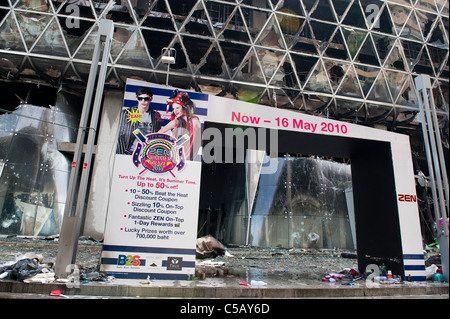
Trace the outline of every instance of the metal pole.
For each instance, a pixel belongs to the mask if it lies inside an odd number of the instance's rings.
[[[98,121],[98,116],[100,109],[110,50],[111,42],[114,28],[112,20],[101,19],[99,25],[97,39],[94,50],[86,92],[77,140],[73,163],[69,181],[68,196],[65,207],[63,223],[61,228],[60,239],[55,267],[55,273],[60,278],[67,276],[67,267],[75,263],[78,242],[83,214],[86,195],[87,184],[90,170],[92,154]],[[81,158],[87,123],[91,107],[92,95],[93,95],[100,56],[103,45],[103,55],[97,83],[97,89],[92,112],[88,138],[88,142],[85,153],[83,165],[81,167]],[[79,191],[75,210],[73,210],[75,191]],[[80,183],[78,185],[78,178],[81,168],[82,170]]]
[[[431,90],[431,84],[429,76],[425,75],[421,75],[415,78],[416,89],[418,97],[420,111],[422,118],[422,127],[430,179],[433,199],[437,231],[437,238],[439,242],[442,263],[443,273],[447,281],[449,280],[449,245],[448,228],[446,222],[447,216],[446,207],[448,210],[448,185],[446,167],[443,158],[442,144],[436,114],[434,110],[435,106]],[[442,216],[443,222],[443,228],[441,232],[439,225],[439,220]],[[446,188],[444,196],[443,181]],[[432,111],[435,118],[430,117]],[[447,199],[447,206],[445,202]]]

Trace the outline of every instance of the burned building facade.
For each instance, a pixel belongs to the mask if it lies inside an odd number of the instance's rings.
[[[408,134],[410,138],[417,172],[427,172],[414,77],[423,73],[430,76],[444,146],[448,155],[449,0],[435,0],[173,0],[0,0],[0,64],[2,96],[0,127],[0,234],[48,235],[59,233],[71,160],[71,146],[74,142],[99,21],[107,18],[114,22],[114,33],[105,85],[105,95],[91,184],[91,192],[86,204],[85,234],[101,238],[106,214],[108,165],[114,143],[110,137],[116,134],[124,84],[127,78],[132,78],[210,94]],[[199,233],[211,233],[226,243],[292,247],[352,247],[351,224],[346,190],[351,189],[348,161],[340,159],[332,163],[310,158],[313,154],[280,154],[277,179],[272,181],[257,180],[251,183],[245,176],[252,169],[244,165],[205,165],[203,171],[213,176],[228,176],[230,194],[216,188],[216,196],[208,187],[202,191]],[[424,236],[433,236],[429,191],[419,188]],[[161,58],[166,49],[174,49],[177,58],[169,70]],[[255,216],[250,223],[247,216]]]

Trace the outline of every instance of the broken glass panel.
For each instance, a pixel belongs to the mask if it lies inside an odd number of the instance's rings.
[[[294,14],[292,15],[306,16],[305,12],[303,11],[303,7],[300,2],[299,0],[286,0],[282,2],[281,1],[281,5],[277,10],[278,12],[282,12],[289,13]]]
[[[434,75],[434,71],[430,61],[431,61],[429,57],[427,47],[425,46],[424,45],[419,55],[419,57],[412,71],[420,74],[423,73],[430,75]]]
[[[380,66],[380,63],[372,40],[372,36],[369,34],[366,39],[364,44],[362,45],[360,50],[355,60],[357,62],[368,64],[376,66]]]
[[[18,0],[16,6],[16,8],[27,9],[35,11],[46,12],[52,12],[51,6],[50,5],[47,0]]]
[[[244,20],[241,15],[241,12],[238,7],[226,4],[222,4],[211,2],[207,2],[206,5],[207,9],[210,16],[213,27],[213,29],[216,33],[218,37],[226,39],[248,43],[250,39],[245,27]]]
[[[388,7],[393,21],[395,30],[399,36],[406,22],[411,11],[410,8],[389,3],[388,2]],[[414,28],[414,24],[410,27]]]
[[[385,35],[376,33],[372,33],[372,37],[381,63],[384,63],[385,59],[391,50],[393,45],[395,44],[396,39]]]
[[[259,103],[260,98],[262,97],[265,91],[265,88],[254,86],[244,85],[236,83],[232,83],[232,92],[235,92],[237,100],[248,102],[251,103]]]
[[[386,79],[390,89],[392,95],[393,101],[396,101],[405,83],[408,78],[408,74],[407,73],[399,72],[388,70],[385,71],[386,77]]]
[[[23,42],[22,43],[20,32],[14,20],[13,16],[13,12],[10,12],[8,16],[4,19],[0,27],[0,49],[19,51],[26,51],[26,49]]]
[[[418,110],[416,111],[409,109],[403,109],[399,107],[394,109],[395,114],[392,116],[394,116],[393,123],[395,125],[403,125],[408,123],[415,119],[417,115],[419,112]]]
[[[114,61],[123,49],[135,30],[135,28],[131,27],[121,27],[117,26],[114,30],[113,37],[111,44],[110,55]]]
[[[374,124],[380,122],[392,122],[394,119],[394,108],[392,107],[381,105],[367,103],[367,122],[370,124]]]
[[[142,29],[142,33],[147,47],[152,58],[156,60],[161,56],[162,49],[166,47],[170,47],[171,42],[172,42],[175,35],[169,32],[164,32]]]
[[[402,71],[407,71],[408,69],[408,65],[405,60],[402,53],[402,49],[400,44],[401,43],[397,41],[393,46],[389,55],[385,60],[383,65],[387,68],[389,68]]]
[[[244,59],[250,49],[250,46],[235,43],[229,42],[222,42],[221,40],[220,45],[223,53],[227,64],[231,72],[233,73],[237,70],[236,69]]]
[[[310,90],[314,92],[319,92],[332,93],[324,67],[322,65],[321,61],[319,60],[314,70],[310,76],[309,79],[304,88],[306,90]]]
[[[269,20],[255,42],[255,44],[267,47],[273,47],[283,49],[285,49],[285,45],[283,41],[283,37],[280,30],[279,26],[274,14]]]
[[[374,21],[373,28],[371,28],[375,31],[385,33],[392,35],[395,35],[395,28],[394,28],[392,23],[392,19],[390,15],[389,10],[387,6],[383,6],[381,16]]]
[[[439,74],[441,70],[445,67],[446,55],[448,51],[442,48],[434,46],[428,45],[427,47],[435,73],[437,76]]]
[[[368,98],[369,99],[376,101],[381,101],[390,103],[392,102],[389,90],[387,86],[383,72],[379,72],[376,80],[372,87],[370,92]]]
[[[419,10],[415,10],[415,13],[417,17],[422,35],[424,40],[427,40],[432,27],[437,17],[436,15],[431,13],[425,12]]]
[[[172,18],[167,9],[166,4],[164,0],[156,0],[151,3],[149,10],[143,18],[142,26],[155,28],[159,29],[175,31],[174,22],[173,24]]]
[[[206,57],[206,59],[202,59],[201,63],[199,64],[203,64],[200,68],[200,73],[204,75],[219,76],[223,77],[225,73],[224,68],[224,63],[222,59],[222,57],[219,51],[215,45],[213,45]]]
[[[342,23],[343,24],[360,28],[367,29],[365,17],[359,4],[359,1],[354,1],[352,5],[346,14],[346,15]]]
[[[291,51],[307,53],[318,54],[316,46],[314,45],[313,34],[310,25],[307,20],[304,25],[292,40],[292,44]]]
[[[422,44],[414,41],[401,40],[403,51],[405,55],[409,68],[407,69],[412,69],[415,64],[418,61],[418,57],[422,48]]]
[[[269,17],[269,12],[264,11],[245,7],[247,8],[241,8],[246,25],[252,41],[255,41],[256,38],[260,33],[263,29]]]
[[[337,112],[337,114],[335,114],[337,118],[346,118],[354,116],[358,116],[359,113],[362,113],[363,118],[365,115],[364,104],[360,102],[353,101],[336,98]]]
[[[152,64],[148,55],[145,43],[143,40],[139,29],[136,29],[129,39],[124,48],[117,61],[118,64],[138,66],[141,67],[151,67]]]
[[[98,30],[98,26],[99,25],[95,24],[88,30],[87,30],[85,35],[81,38],[80,37],[81,42],[78,46],[78,48],[74,49],[76,45],[78,41],[73,41],[71,49],[72,51],[74,48],[73,54],[74,56],[75,57],[79,59],[92,60],[92,56],[97,38]]]
[[[346,96],[350,96],[362,98],[363,97],[361,91],[357,77],[352,65],[348,65],[348,69],[344,79],[341,84],[337,93],[338,94]]]
[[[291,57],[294,64],[294,68],[299,79],[303,86],[310,73],[314,68],[318,60],[318,57],[314,57],[310,56],[295,54],[291,54]]]
[[[433,89],[433,95],[436,107],[441,110],[448,113],[449,111],[449,88],[448,84],[442,81],[437,81],[434,86]]]
[[[325,49],[324,55],[331,58],[335,58],[343,60],[347,60],[350,61],[350,57],[349,57],[345,43],[341,32],[341,28],[337,28],[335,31],[334,35],[333,35]],[[321,49],[323,48],[318,48]]]
[[[243,62],[240,68],[236,72],[233,77],[239,80],[247,80],[252,82],[261,83],[265,83],[265,79],[263,75],[263,71],[261,68],[255,52],[251,49],[247,57]]]
[[[327,69],[329,79],[333,90],[334,93],[342,80],[349,67],[349,64],[333,61],[335,60],[325,60],[324,58],[324,63],[326,71]]]
[[[415,89],[413,85],[413,81],[409,75],[406,80],[405,84],[402,89],[400,94],[395,102],[397,104],[411,106],[418,106],[418,102],[416,93]]]
[[[279,65],[283,63],[285,56],[282,52],[269,50],[265,49],[255,48],[265,77],[268,83],[279,84],[284,83],[284,76],[285,76],[283,68]]]
[[[281,85],[290,88],[300,88],[300,84],[298,82],[297,74],[295,71],[295,63],[291,63],[291,61],[287,55],[281,65],[284,74],[283,83],[280,83]]]
[[[65,71],[67,64],[65,61],[51,60],[43,58],[36,58],[30,57],[33,65],[37,71],[38,74],[42,76],[47,77],[53,81],[53,83],[57,83],[57,81]]]
[[[350,55],[353,59],[358,52],[366,37],[367,33],[367,32],[351,28],[345,27],[343,27],[342,30],[343,36],[346,42]]]
[[[200,35],[213,37],[213,34],[210,28],[210,22],[207,15],[204,10],[202,3],[198,3],[196,8],[191,15],[188,15],[189,11],[185,10],[187,14],[182,14],[187,16],[187,18],[180,30],[191,34],[195,34]],[[179,6],[179,4],[172,4],[171,7],[175,6]]]
[[[314,38],[317,40],[317,44],[319,47],[324,44],[326,45],[332,36],[335,31],[336,25],[332,24],[315,21],[311,21],[310,24],[314,34]]]
[[[317,5],[316,5],[314,10],[310,15],[310,17],[316,19],[331,22],[336,22],[333,9],[330,4],[329,0],[323,0],[321,1],[317,1]]]
[[[439,20],[437,24],[432,32],[432,36],[430,38],[428,42],[436,46],[438,46],[444,48],[445,48],[445,43],[446,43],[444,27],[440,20]]]
[[[436,13],[437,13],[435,3],[431,1],[423,0],[417,0],[416,4],[415,2],[415,7],[426,11],[430,11]]]
[[[22,32],[23,36],[29,50],[35,42],[39,37],[44,29],[45,29],[51,18],[51,17],[47,15],[33,14],[21,12],[16,12],[16,17]]]
[[[333,0],[331,1],[333,5],[333,6],[339,21],[341,22],[344,17],[344,13],[346,12],[348,7],[351,5],[351,1],[345,0]]]
[[[287,47],[291,47],[297,40],[296,38],[300,34],[301,30],[305,27],[305,23],[306,19],[290,15],[294,13],[287,11],[290,9],[282,9],[284,10],[276,12],[276,17],[280,26],[283,35],[286,42]],[[278,12],[283,12],[282,14]]]
[[[58,19],[54,18],[49,24],[44,32],[41,36],[39,40],[35,43],[32,49],[33,54],[34,53],[49,54],[50,52],[54,55],[58,56],[67,57],[69,56],[67,50],[66,44],[64,39],[61,33],[61,30],[59,26]]]

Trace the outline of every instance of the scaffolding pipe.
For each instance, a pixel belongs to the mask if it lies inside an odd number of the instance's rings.
[[[448,215],[448,201],[449,191],[446,166],[443,153],[442,144],[432,91],[431,81],[429,75],[421,75],[415,78],[416,90],[418,98],[421,117],[422,117],[422,128],[425,148],[429,172],[430,183],[434,205],[437,238],[439,243],[443,273],[448,283],[449,280],[449,236],[448,227],[446,222]],[[439,221],[442,217],[443,227],[440,229]]]
[[[55,267],[56,276],[60,278],[65,278],[71,270],[75,263],[78,243],[85,205],[85,201],[91,165],[91,162],[98,122],[99,113],[102,99],[111,44],[114,29],[113,20],[102,19],[100,21],[89,75],[77,139],[69,182],[67,198],[64,213],[64,217],[60,235],[60,240]],[[83,165],[81,165],[81,157],[85,136],[87,129],[89,132],[87,145],[84,157]],[[96,82],[98,67],[102,49],[103,54],[97,82]],[[91,112],[91,106],[92,96],[95,89],[96,93]],[[90,112],[92,117],[88,128],[87,124]],[[77,194],[77,198],[75,210],[73,209],[75,196]],[[78,184],[80,172],[81,170],[81,177]]]

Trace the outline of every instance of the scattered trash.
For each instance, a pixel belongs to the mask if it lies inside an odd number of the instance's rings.
[[[436,273],[438,267],[434,264],[430,265],[432,266],[426,267],[425,271],[426,277],[427,280],[431,280],[433,275]]]
[[[214,258],[220,255],[220,256],[225,254],[226,248],[216,239],[210,235],[206,235],[208,236],[204,236],[197,239],[196,248],[196,257],[200,259],[209,258]]]
[[[244,281],[240,281],[239,284],[243,286],[248,286],[248,283]]]
[[[208,260],[206,261],[200,262],[199,264],[200,266],[215,267],[220,267],[225,265],[225,262],[215,262]]]
[[[308,239],[309,242],[311,243],[315,243],[319,240],[320,236],[316,233],[312,232],[307,235]]]
[[[69,298],[69,297],[63,294],[62,294],[60,290],[54,290],[50,292],[50,296],[56,296],[65,298]]]
[[[113,277],[108,277],[104,274],[96,271],[89,271],[89,270],[86,272],[82,272],[80,275],[80,281],[84,283],[87,283],[93,281],[103,281],[101,282],[107,281],[111,281],[115,278]]]
[[[0,274],[7,273],[6,277],[3,274],[2,278],[5,278],[18,281],[22,281],[27,278],[31,277],[41,272],[43,268],[39,265],[37,261],[34,259],[25,258],[18,261],[12,264],[0,267]]]
[[[446,281],[444,275],[440,273],[437,272],[432,275],[432,281],[435,282],[444,282]]]
[[[147,279],[143,281],[139,282],[142,284],[151,284],[150,277],[151,276],[147,276]]]
[[[42,272],[35,275],[29,278],[23,280],[24,283],[50,283],[54,281],[55,281],[55,275],[53,272],[46,268],[42,268]]]
[[[227,250],[225,252],[225,256],[228,257],[234,257],[234,255],[230,254]]]
[[[341,252],[341,257],[344,258],[357,259],[357,254],[355,253],[347,253],[343,252],[342,254]]]
[[[250,285],[253,286],[267,286],[267,283],[263,281],[259,280],[251,280]]]
[[[426,266],[430,266],[434,264],[435,265],[441,265],[441,256],[439,255],[433,255],[426,259],[425,264]]]
[[[325,277],[321,279],[323,280],[321,281],[330,282],[335,282],[341,280],[344,276],[343,274],[331,273],[327,273]]]

